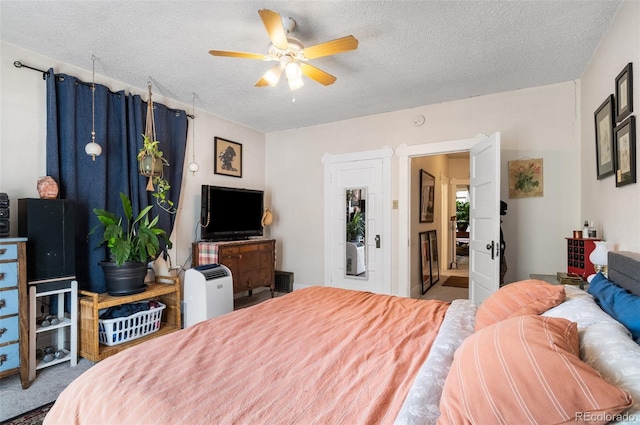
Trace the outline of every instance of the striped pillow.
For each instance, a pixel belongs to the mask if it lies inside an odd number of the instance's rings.
[[[437,424],[558,424],[570,422],[600,424],[607,423],[632,404],[631,396],[605,381],[596,370],[579,359],[578,333],[576,324],[565,319],[531,315],[526,315],[502,321],[473,334],[465,340],[456,352],[451,369],[446,379],[440,404],[441,415]]]
[[[476,317],[475,327],[476,331],[505,319],[523,315],[535,315],[543,313],[549,309],[562,303],[565,298],[565,289],[563,285],[553,285],[540,280],[531,279],[509,284],[501,288],[487,299],[479,306]]]

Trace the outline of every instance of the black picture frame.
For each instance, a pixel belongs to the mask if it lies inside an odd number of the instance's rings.
[[[635,117],[630,116],[616,127],[615,132],[615,144],[614,148],[616,163],[616,169],[615,173],[616,187],[620,187],[629,184],[636,183],[636,140]]]
[[[214,137],[214,173],[217,174],[235,177],[242,178],[242,144],[218,137]]]
[[[419,223],[427,223],[434,222],[434,211],[435,189],[435,177],[422,169],[420,171],[420,200]]]
[[[610,94],[594,113],[595,129],[596,163],[597,179],[599,180],[614,174],[613,132],[614,114],[613,106],[614,102],[613,95]]]
[[[630,115],[633,111],[633,74],[632,63],[628,63],[615,79],[615,119],[616,123],[619,123]]]
[[[430,258],[431,252],[429,242],[428,232],[424,231],[419,233],[419,243],[420,265],[421,289],[421,293],[423,296],[432,285],[431,262]]]
[[[439,281],[440,274],[439,271],[439,258],[438,251],[437,230],[429,230],[428,233],[430,256],[431,285],[433,285]]]

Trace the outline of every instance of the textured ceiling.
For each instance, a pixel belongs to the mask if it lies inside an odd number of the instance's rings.
[[[579,79],[619,7],[620,1],[293,1],[20,1],[0,0],[1,37],[4,41],[88,70],[92,67],[91,56],[96,55],[96,73],[142,88],[143,95],[150,76],[154,92],[190,105],[196,93],[195,107],[266,133],[494,93]],[[268,8],[295,19],[297,26],[291,35],[309,46],[351,34],[359,40],[358,50],[310,61],[313,65],[337,77],[336,83],[326,87],[306,78],[302,89],[291,92],[284,80],[276,87],[255,88],[254,84],[273,63],[254,60],[210,56],[207,52],[211,49],[266,53],[269,40],[257,10]],[[22,58],[1,58],[13,61]]]

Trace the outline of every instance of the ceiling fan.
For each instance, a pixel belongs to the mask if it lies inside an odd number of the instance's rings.
[[[307,63],[308,60],[332,55],[356,49],[359,41],[351,35],[309,47],[305,48],[300,40],[288,36],[297,23],[291,18],[283,19],[279,13],[268,9],[263,9],[258,11],[271,41],[266,55],[262,54],[230,51],[214,50],[208,51],[212,56],[234,57],[278,62],[256,82],[255,87],[274,86],[279,82],[283,69],[287,77],[290,89],[295,90],[303,86],[302,74],[326,86],[332,84],[336,81],[336,77]]]

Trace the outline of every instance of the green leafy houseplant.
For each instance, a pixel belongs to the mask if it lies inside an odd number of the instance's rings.
[[[358,236],[364,236],[365,230],[365,223],[361,212],[357,211],[353,216],[351,220],[347,222],[346,230],[347,236],[347,241],[352,241],[356,240]]]
[[[456,200],[456,219],[458,223],[458,230],[463,231],[466,229],[469,221],[469,217],[470,203]]]
[[[157,216],[150,221],[149,215],[153,206],[149,205],[141,211],[134,220],[130,199],[125,194],[120,193],[124,213],[124,217],[119,217],[113,213],[96,207],[93,211],[101,223],[93,228],[89,234],[94,233],[100,226],[104,227],[102,239],[98,246],[105,245],[109,248],[111,261],[120,266],[127,262],[136,262],[145,263],[159,252],[159,242],[160,238],[167,240],[167,246],[171,248],[171,243],[168,239],[165,231],[157,226],[158,220]]]
[[[157,205],[166,211],[173,214],[177,211],[174,206],[174,202],[167,197],[167,193],[171,187],[168,181],[163,176],[163,165],[170,166],[169,162],[163,157],[163,153],[159,148],[159,141],[153,140],[147,135],[143,133],[143,146],[140,150],[137,156],[140,172],[144,177],[149,177],[149,183],[147,187],[147,191],[153,191],[152,195],[156,200]]]

